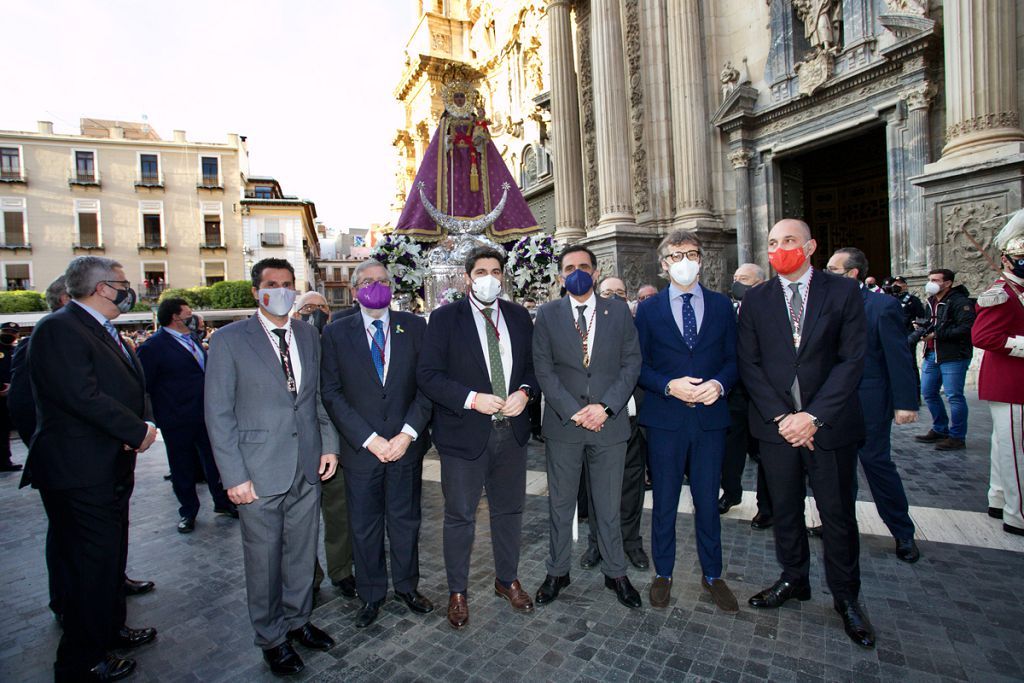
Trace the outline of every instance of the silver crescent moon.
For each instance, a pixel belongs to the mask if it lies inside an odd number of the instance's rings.
[[[436,208],[428,199],[425,192],[425,185],[421,180],[418,184],[420,199],[429,216],[439,225],[452,234],[471,234],[478,235],[483,233],[487,228],[491,227],[500,216],[505,206],[510,186],[507,182],[502,185],[503,193],[499,203],[486,215],[476,218],[459,218],[445,214]]]

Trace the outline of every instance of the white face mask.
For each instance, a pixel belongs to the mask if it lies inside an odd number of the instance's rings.
[[[498,279],[491,275],[487,275],[473,280],[471,289],[473,294],[478,301],[485,304],[491,304],[498,296],[501,291],[502,284]]]
[[[671,277],[676,283],[685,287],[689,286],[695,282],[698,276],[700,268],[700,261],[692,261],[685,258],[681,261],[671,264],[669,271]]]
[[[286,316],[291,310],[296,298],[296,290],[289,288],[266,288],[258,290],[258,303],[269,313],[276,316]]]
[[[925,284],[925,291],[928,296],[934,296],[938,294],[941,288],[939,284],[930,281]]]

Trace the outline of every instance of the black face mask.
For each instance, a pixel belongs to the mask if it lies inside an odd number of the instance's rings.
[[[308,322],[318,329],[318,331],[322,332],[328,321],[328,316],[319,308],[314,310],[311,314],[305,315],[301,315],[301,319],[306,322]]]
[[[731,288],[731,293],[734,299],[738,301],[741,301],[746,292],[751,288],[751,285],[747,285],[737,281],[733,281]]]
[[[181,322],[188,328],[190,332],[196,332],[198,329],[198,321],[194,316],[190,316],[181,320]]]
[[[18,338],[17,335],[11,334],[0,334],[0,344],[7,345],[14,345]]]
[[[603,298],[612,299],[614,299],[622,301],[626,300],[621,296],[617,294],[613,293],[608,296]]]
[[[1008,261],[1011,266],[1011,271],[1016,277],[1024,279],[1024,257],[1020,258],[1015,258],[1004,254],[1004,258]]]

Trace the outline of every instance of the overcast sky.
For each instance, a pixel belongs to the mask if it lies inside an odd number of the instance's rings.
[[[57,133],[77,133],[81,116],[139,122],[144,114],[163,139],[173,139],[173,129],[185,129],[190,141],[223,142],[229,132],[248,136],[251,173],[277,177],[286,193],[315,201],[320,218],[333,228],[360,227],[389,219],[388,208],[394,194],[395,158],[390,144],[402,113],[391,93],[402,71],[404,46],[412,28],[413,14],[409,0],[146,0],[6,0],[0,13],[5,27],[5,95],[0,112],[0,129],[35,131],[37,120],[52,120]]]

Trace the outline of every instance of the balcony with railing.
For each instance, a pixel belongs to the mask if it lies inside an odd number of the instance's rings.
[[[30,243],[23,238],[18,238],[13,240],[7,240],[0,244],[0,250],[8,250],[12,251],[23,250],[31,251],[32,247]]]
[[[25,173],[24,168],[20,166],[14,167],[6,167],[0,168],[0,183],[14,183],[27,184],[27,177]]]
[[[101,182],[100,174],[96,169],[73,168],[69,172],[68,181],[69,186],[101,187]]]
[[[167,287],[166,283],[161,278],[155,281],[146,279],[144,279],[141,284],[140,291],[140,297],[144,299],[158,299],[163,292]]]
[[[267,247],[281,247],[285,246],[284,233],[276,232],[272,233],[269,232],[265,233],[261,233],[260,237],[262,246]]]
[[[138,173],[134,184],[136,188],[147,188],[160,189],[164,188],[164,177],[161,170],[153,171],[146,169],[141,169]]]
[[[223,183],[222,183],[218,175],[207,175],[203,174],[200,178],[197,184],[197,189],[214,190],[224,190]]]

